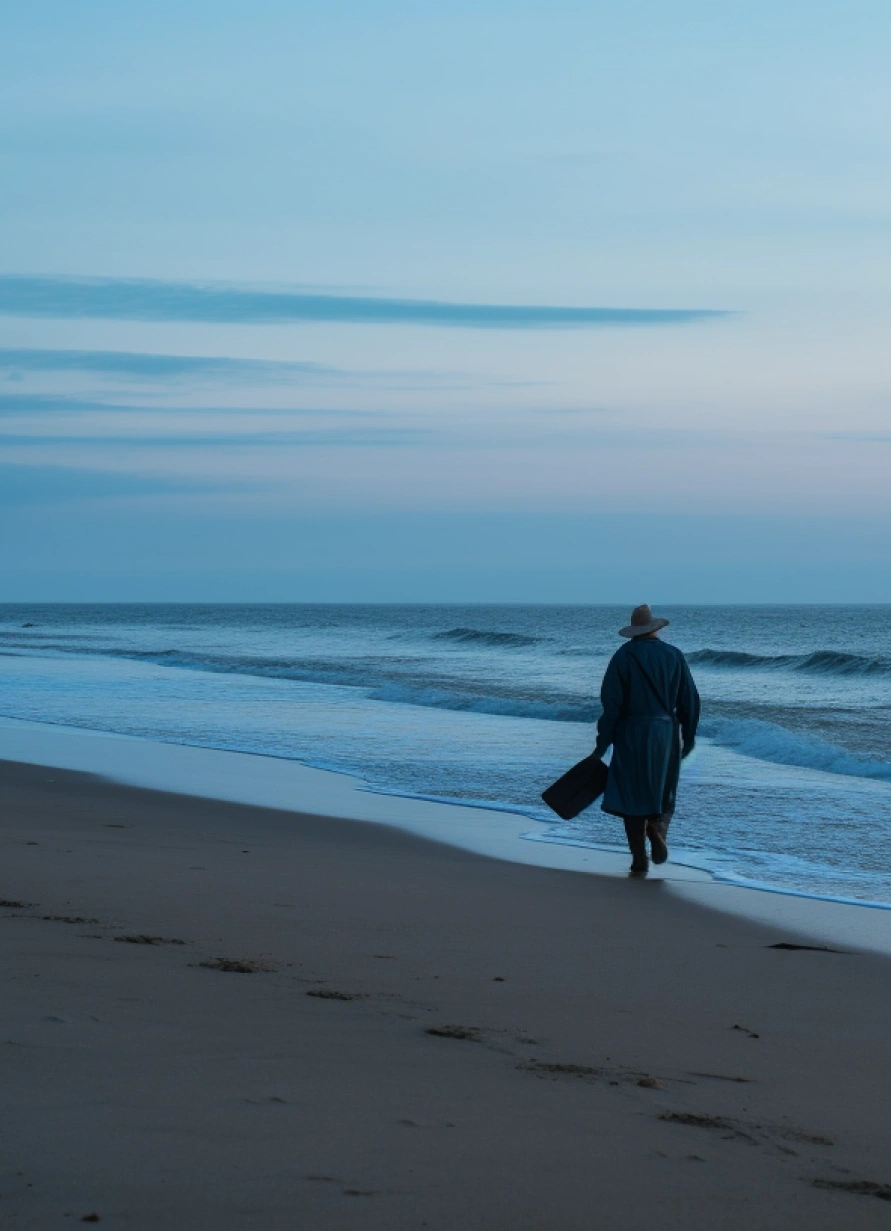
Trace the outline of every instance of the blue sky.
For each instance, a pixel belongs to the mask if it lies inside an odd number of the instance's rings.
[[[626,3],[208,3],[35,2],[4,13],[0,116],[0,599],[691,601],[891,601],[891,148],[890,8],[882,3],[630,0]]]

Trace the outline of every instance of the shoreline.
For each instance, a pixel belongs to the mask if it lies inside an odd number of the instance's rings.
[[[638,882],[487,858],[388,826],[141,789],[55,768],[2,762],[0,772],[3,910],[4,1078],[0,1209],[20,1231],[53,1231],[94,1212],[109,1226],[215,1231],[404,1231],[425,1226],[434,1231],[588,1231],[593,1213],[604,1231],[777,1228],[877,1229],[887,1222],[887,1102],[882,1081],[891,980],[886,957],[847,951],[796,951],[788,933],[680,898],[665,881]]]
[[[592,689],[616,642],[615,622],[604,607],[494,607],[488,616],[472,604],[460,618],[438,604],[368,606],[335,604],[337,615],[304,603],[240,608],[178,604],[173,611],[135,603],[128,612],[101,604],[31,612],[24,632],[8,611],[3,678],[7,713],[18,717],[297,760],[305,765],[366,779],[365,789],[423,801],[510,812],[548,826],[547,840],[575,835],[594,852],[624,853],[624,834],[594,806],[575,823],[561,824],[539,800],[540,787],[588,751],[598,707]],[[739,888],[881,908],[891,904],[891,877],[870,835],[889,801],[887,730],[880,721],[889,686],[872,618],[845,605],[843,615],[797,617],[776,604],[755,619],[744,604],[727,624],[695,610],[678,610],[680,642],[700,667],[711,737],[686,762],[672,837],[673,861]]]
[[[627,878],[628,854],[540,838],[544,824],[512,812],[426,800],[375,791],[351,775],[316,768],[283,758],[146,739],[127,735],[0,717],[0,759],[90,773],[130,786],[290,811],[298,799],[303,813],[385,825],[479,855],[514,863],[621,879]],[[668,892],[702,906],[817,940],[891,955],[891,910],[883,904],[840,900],[771,886],[739,885],[698,868],[670,861],[661,868],[651,868],[649,882],[663,884]]]

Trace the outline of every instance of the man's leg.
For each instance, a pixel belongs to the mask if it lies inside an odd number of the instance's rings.
[[[646,849],[646,839],[648,819],[646,816],[625,816],[623,820],[629,848],[632,855],[631,874],[635,876],[645,876],[649,867],[649,862]]]
[[[650,839],[652,860],[655,865],[662,864],[668,860],[667,833],[672,816],[672,812],[666,812],[646,819],[646,836]]]

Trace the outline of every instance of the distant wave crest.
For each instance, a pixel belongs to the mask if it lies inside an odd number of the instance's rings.
[[[464,627],[459,627],[432,634],[432,640],[483,644],[494,647],[525,647],[539,643],[542,638],[528,635],[492,630],[482,630]]]
[[[816,674],[839,676],[891,676],[891,659],[827,650],[816,651],[805,655],[761,655],[738,651],[705,649],[686,654],[687,662],[714,667],[777,670],[787,669]]]

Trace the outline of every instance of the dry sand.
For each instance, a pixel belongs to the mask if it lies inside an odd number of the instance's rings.
[[[888,1076],[889,960],[877,955],[770,947],[801,939],[682,902],[657,882],[627,882],[490,860],[382,827],[138,790],[67,772],[2,762],[0,770],[3,1003],[0,1225],[13,1231],[53,1231],[95,1214],[106,1226],[151,1231],[431,1228],[435,1231],[608,1231],[886,1227],[891,1219]]]

